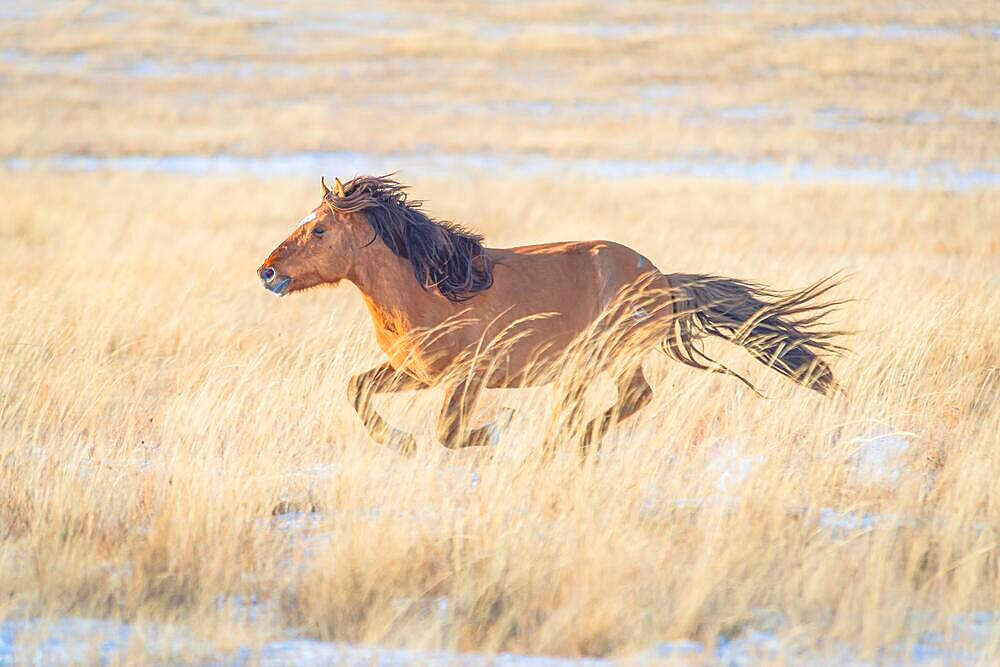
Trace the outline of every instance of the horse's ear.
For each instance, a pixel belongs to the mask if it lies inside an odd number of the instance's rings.
[[[324,200],[329,196],[330,192],[329,188],[326,186],[325,181],[325,177],[321,175],[321,183],[323,191],[323,198]]]
[[[335,180],[333,192],[335,196],[340,197],[344,197],[346,196],[345,192],[344,187],[339,178],[335,178]]]

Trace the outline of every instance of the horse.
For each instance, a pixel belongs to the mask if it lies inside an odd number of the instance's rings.
[[[361,176],[329,186],[321,178],[322,200],[268,256],[257,272],[266,289],[279,296],[346,281],[355,285],[371,316],[375,337],[388,361],[348,378],[347,396],[371,438],[409,455],[417,447],[413,435],[389,426],[371,405],[374,395],[442,386],[446,394],[435,431],[439,442],[449,449],[495,444],[498,434],[498,422],[470,429],[470,419],[483,389],[539,386],[553,381],[573,353],[605,370],[614,366],[618,401],[584,426],[581,451],[585,452],[614,425],[649,405],[653,392],[641,369],[644,352],[656,346],[674,360],[696,368],[735,376],[756,391],[748,380],[710,358],[698,344],[706,336],[715,336],[745,348],[758,361],[822,395],[838,391],[830,365],[821,357],[845,351],[832,339],[841,333],[821,327],[826,316],[844,302],[822,299],[840,281],[833,275],[801,290],[777,291],[753,282],[707,274],[662,273],[647,257],[624,245],[604,240],[559,242],[506,248],[486,248],[483,237],[456,223],[433,218],[392,174],[385,176]],[[571,392],[568,399],[579,405],[584,387]]]

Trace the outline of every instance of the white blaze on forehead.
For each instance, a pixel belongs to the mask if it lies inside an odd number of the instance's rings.
[[[301,226],[313,221],[316,217],[315,211],[307,215],[299,221],[298,226]]]

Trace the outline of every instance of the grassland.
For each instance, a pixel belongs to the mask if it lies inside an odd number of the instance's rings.
[[[413,151],[432,146],[438,151],[539,151],[575,156],[653,158],[667,151],[855,163],[865,154],[906,167],[944,159],[977,164],[997,156],[995,72],[1000,62],[995,32],[1000,12],[992,3],[883,3],[845,2],[824,7],[797,3],[711,5],[651,2],[611,6],[576,0],[541,4],[337,3],[337,10],[319,11],[309,2],[294,0],[276,8],[265,3],[175,3],[150,11],[140,3],[44,3],[29,10],[29,19],[5,21],[0,29],[5,93],[0,101],[0,153],[27,155],[60,153],[153,154],[312,150]],[[734,109],[771,109],[777,114],[746,125],[726,117]],[[861,130],[836,123],[838,110],[849,110]],[[859,28],[856,38],[839,38],[837,29]]]
[[[422,649],[628,658],[664,641],[691,639],[710,647],[757,630],[775,634],[781,647],[763,660],[809,661],[824,656],[917,661],[915,647],[941,646],[940,661],[991,662],[1000,652],[1000,191],[835,183],[754,183],[673,176],[599,179],[560,173],[402,173],[433,212],[484,231],[492,245],[606,236],[638,248],[665,271],[714,272],[792,288],[842,268],[854,274],[840,295],[857,299],[842,314],[853,352],[834,366],[848,393],[827,401],[719,347],[726,360],[759,382],[770,399],[758,399],[736,382],[649,358],[654,404],[607,436],[600,455],[581,466],[569,442],[547,463],[536,458],[556,398],[545,389],[489,393],[479,420],[505,405],[519,410],[495,452],[445,452],[430,437],[441,393],[431,391],[379,401],[390,422],[417,433],[422,448],[403,459],[369,441],[344,397],[346,377],[381,360],[360,301],[349,285],[277,301],[260,288],[253,270],[318,198],[318,173],[275,177],[0,169],[0,313],[0,617],[102,617],[178,636],[178,641],[134,641],[122,661],[190,660],[291,636]],[[654,159],[676,154],[850,165],[869,160],[909,170],[944,162],[995,172],[999,153],[996,14],[990,3],[905,8],[886,5],[723,7],[653,3],[624,10],[573,2],[551,5],[352,7],[333,17],[290,4],[283,14],[211,2],[142,12],[140,5],[52,4],[0,22],[0,156],[27,158],[67,155],[261,154],[301,150],[536,153],[595,159]],[[799,35],[803,26],[911,26],[904,37]],[[856,124],[817,124],[826,108],[849,109]],[[610,382],[591,388],[595,411],[614,398]],[[27,657],[37,635],[17,639]]]

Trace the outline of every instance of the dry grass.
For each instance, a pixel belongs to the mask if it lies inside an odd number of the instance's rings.
[[[493,394],[485,409],[504,402],[520,412],[493,457],[454,455],[431,444],[428,426],[440,397],[434,391],[382,402],[394,422],[422,434],[423,448],[414,459],[400,459],[368,441],[344,398],[344,378],[379,358],[358,300],[349,287],[278,301],[257,287],[253,268],[318,193],[297,182],[209,182],[170,178],[77,176],[69,189],[43,176],[22,175],[3,180],[2,257],[10,287],[3,298],[0,521],[5,542],[0,590],[17,613],[90,615],[198,627],[208,640],[252,643],[291,626],[317,637],[418,646],[576,654],[626,654],[659,639],[690,637],[707,640],[782,618],[781,632],[808,646],[842,639],[869,651],[948,627],[955,614],[1000,607],[997,548],[1000,408],[997,272],[996,196],[864,190],[865,217],[846,191],[636,182],[589,192],[587,182],[418,182],[418,192],[504,243],[520,238],[552,238],[596,236],[611,225],[666,270],[710,270],[792,286],[845,265],[856,273],[850,291],[864,299],[848,312],[856,354],[836,367],[850,391],[846,398],[825,400],[750,368],[773,398],[761,401],[736,383],[649,358],[657,395],[653,407],[609,436],[599,459],[580,468],[570,447],[549,464],[532,457],[544,437],[552,400],[544,390]],[[857,459],[864,438],[907,433],[896,481],[868,473]],[[878,515],[874,527],[841,532],[820,525],[820,508]],[[256,595],[274,624],[239,623],[218,600]],[[281,503],[319,512],[301,532],[274,528],[270,512]],[[596,386],[596,403],[612,401],[609,387]],[[664,217],[659,201],[684,202]]]
[[[334,14],[299,0],[276,7],[261,3],[175,3],[152,12],[141,2],[102,3],[72,2],[40,6],[32,20],[0,22],[0,73],[6,85],[0,100],[0,154],[41,155],[53,153],[167,154],[227,151],[252,154],[298,150],[416,151],[433,145],[439,151],[542,151],[565,156],[652,158],[676,154],[712,154],[854,164],[863,155],[908,168],[945,160],[972,167],[993,160],[1000,150],[995,114],[997,96],[994,73],[1000,66],[1000,42],[987,31],[1000,23],[1000,11],[990,2],[896,7],[887,3],[851,2],[824,8],[795,2],[740,5],[740,11],[711,10],[694,3],[645,2],[615,8],[589,2],[459,5],[436,3],[338,3]],[[874,32],[882,24],[911,26],[918,31],[882,39],[868,31],[856,39],[804,35],[795,29],[860,26]],[[770,108],[775,114],[745,122],[724,115],[734,109]],[[847,109],[847,124],[823,122]],[[913,113],[930,114],[933,120],[912,122]]]
[[[417,433],[422,446],[415,458],[402,459],[370,442],[345,399],[346,377],[381,360],[360,301],[349,286],[277,301],[261,288],[253,270],[319,197],[318,175],[272,180],[105,173],[73,174],[0,171],[0,260],[6,284],[0,303],[0,618],[82,616],[125,620],[205,642],[136,642],[128,660],[189,659],[298,632],[310,637],[426,648],[626,657],[660,640],[692,638],[709,644],[756,627],[780,634],[785,650],[839,650],[841,641],[865,656],[902,654],[933,631],[989,662],[1000,641],[967,642],[959,615],[1000,609],[1000,191],[897,190],[883,187],[728,184],[675,177],[599,181],[555,175],[402,174],[433,211],[485,232],[492,246],[606,236],[641,250],[666,272],[712,272],[793,288],[845,267],[855,275],[842,295],[860,299],[843,313],[854,353],[834,366],[849,394],[826,401],[733,354],[724,357],[772,397],[761,401],[736,382],[648,357],[655,402],[606,438],[601,454],[581,467],[569,442],[547,463],[535,457],[551,426],[556,397],[544,389],[488,393],[480,419],[507,405],[519,411],[495,453],[447,452],[431,440],[440,391],[379,400],[390,422]],[[607,159],[722,153],[737,159],[854,163],[861,154],[904,168],[946,161],[986,171],[996,167],[999,41],[973,29],[1000,23],[990,3],[895,8],[885,3],[767,6],[705,12],[692,2],[610,5],[564,2],[467,8],[409,3],[380,13],[349,5],[334,19],[290,3],[279,16],[249,4],[177,3],[151,12],[128,2],[109,9],[89,3],[52,4],[30,19],[0,20],[0,155],[9,156],[342,150],[520,151]],[[800,39],[781,32],[790,26],[910,24],[931,31],[906,38]],[[863,127],[821,128],[815,114],[828,106],[857,110]],[[728,123],[719,112],[760,104],[778,114]],[[613,387],[603,380],[590,390],[594,412],[612,402]],[[903,441],[895,459],[875,465],[880,444]],[[604,34],[579,27],[597,23],[636,27]],[[161,68],[144,77],[127,72],[148,59]],[[931,124],[906,121],[915,110],[938,114]],[[291,526],[287,510],[311,511]],[[253,617],[233,612],[253,598]]]

